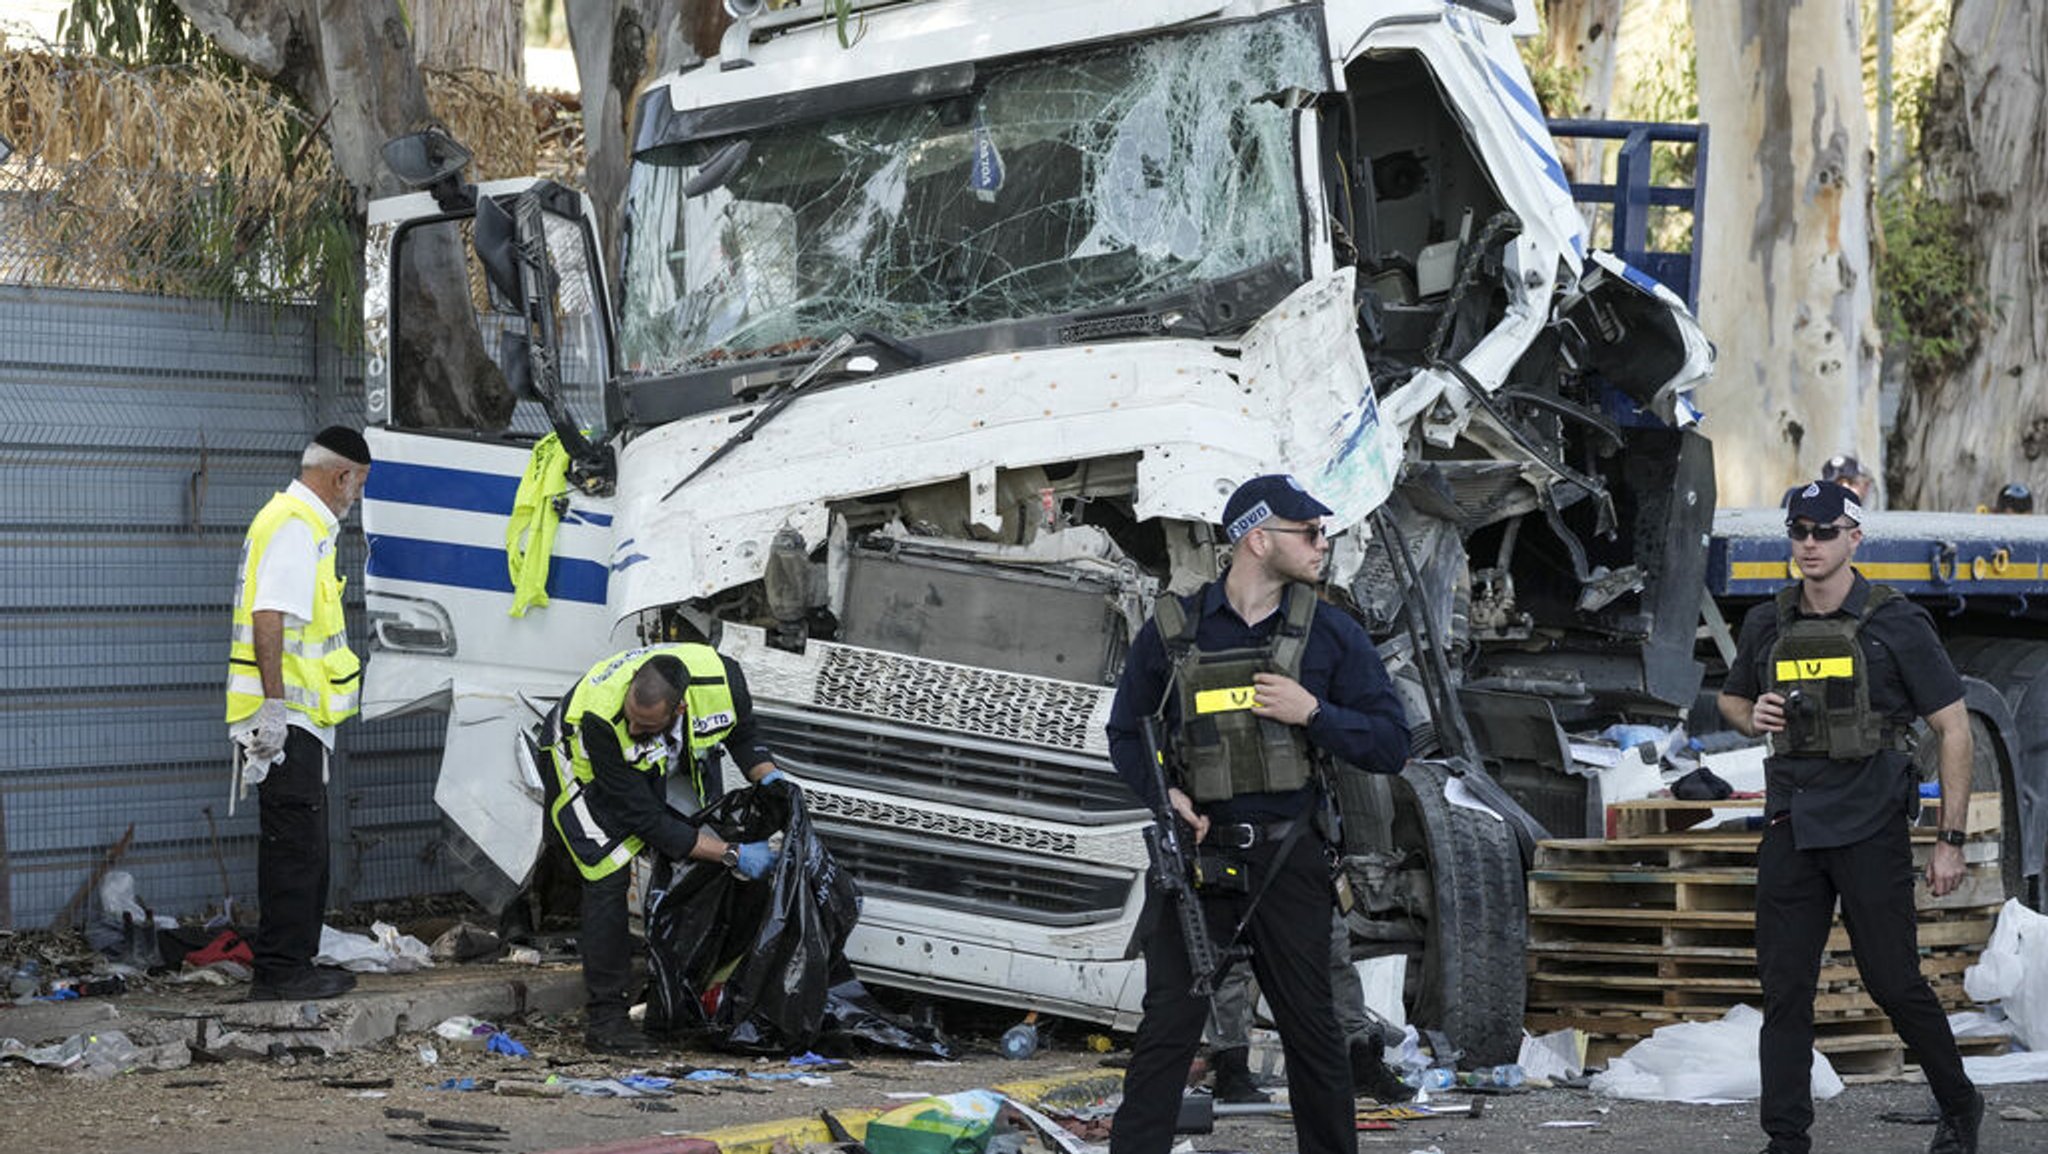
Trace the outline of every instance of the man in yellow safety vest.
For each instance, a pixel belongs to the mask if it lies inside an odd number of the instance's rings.
[[[302,452],[299,478],[269,501],[252,521],[245,539],[234,605],[226,696],[226,722],[236,750],[237,793],[251,784],[259,790],[258,923],[250,1000],[301,1000],[333,997],[354,987],[354,977],[343,970],[314,967],[328,894],[329,852],[326,807],[328,761],[338,724],[357,713],[360,665],[347,643],[336,554],[338,524],[361,494],[372,460],[362,433],[342,425],[322,429]]]
[[[574,685],[542,725],[542,739],[555,769],[550,785],[549,821],[583,878],[579,948],[582,953],[587,1004],[586,1045],[612,1054],[645,1052],[650,1044],[629,1022],[632,952],[627,901],[631,861],[648,846],[670,861],[720,862],[742,879],[755,880],[767,873],[777,856],[766,841],[731,843],[685,819],[667,804],[667,777],[689,773],[697,806],[707,805],[722,793],[715,752],[723,747],[756,786],[787,782],[756,740],[751,700],[738,665],[706,644],[676,643],[641,647],[599,661]]]

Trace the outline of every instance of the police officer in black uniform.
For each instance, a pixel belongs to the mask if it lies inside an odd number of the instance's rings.
[[[1185,777],[1167,796],[1204,850],[1231,853],[1246,884],[1238,893],[1201,892],[1209,929],[1220,947],[1242,923],[1254,973],[1275,1014],[1283,1045],[1297,1143],[1303,1154],[1356,1151],[1348,1054],[1333,1011],[1329,955],[1334,859],[1322,803],[1321,767],[1332,758],[1371,772],[1399,773],[1408,751],[1404,714],[1370,638],[1355,620],[1315,596],[1329,546],[1320,520],[1331,512],[1285,475],[1266,475],[1240,485],[1222,515],[1233,552],[1226,575],[1188,598],[1165,597],[1132,644],[1107,727],[1112,759],[1120,775],[1148,806],[1156,800],[1141,724],[1158,713]],[[1143,944],[1147,983],[1141,1021],[1110,1141],[1111,1154],[1164,1154],[1171,1145],[1181,1095],[1210,1007],[1193,993],[1191,967],[1177,923],[1156,894],[1147,907]]]
[[[1930,1153],[1973,1154],[1985,1103],[1967,1076],[1943,1009],[1919,969],[1908,820],[1918,791],[1904,739],[1914,716],[1924,717],[1940,743],[1941,822],[1926,875],[1933,895],[1950,894],[1964,878],[1963,845],[1973,751],[1962,686],[1925,610],[1864,579],[1850,564],[1861,538],[1861,509],[1849,488],[1815,481],[1791,497],[1786,519],[1800,581],[1748,613],[1718,705],[1727,722],[1747,735],[1770,734],[1773,752],[1766,762],[1766,828],[1759,848],[1755,938],[1765,1011],[1760,1043],[1762,1127],[1770,1138],[1767,1154],[1806,1154],[1810,1147],[1813,1005],[1821,957],[1838,897],[1864,986],[1920,1060],[1941,1112]]]

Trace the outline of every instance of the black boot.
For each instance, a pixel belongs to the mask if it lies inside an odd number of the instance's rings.
[[[1953,1115],[1944,1113],[1937,1124],[1936,1132],[1928,1148],[1929,1154],[1977,1154],[1979,1130],[1985,1110],[1985,1102],[1981,1093],[1973,1092],[1972,1103],[1959,1114]]]
[[[607,1019],[589,1022],[586,1027],[585,1047],[594,1052],[626,1056],[642,1056],[654,1054],[658,1050],[643,1032],[626,1019]]]
[[[1216,1051],[1211,1056],[1211,1066],[1214,1073],[1212,1091],[1216,1101],[1226,1103],[1264,1103],[1272,1101],[1270,1096],[1262,1090],[1252,1076],[1248,1061],[1248,1047],[1235,1047]]]
[[[1370,1097],[1382,1103],[1395,1103],[1409,1101],[1415,1094],[1414,1089],[1401,1082],[1395,1073],[1384,1061],[1384,1044],[1376,1034],[1352,1040],[1349,1047],[1349,1056],[1355,1095]]]

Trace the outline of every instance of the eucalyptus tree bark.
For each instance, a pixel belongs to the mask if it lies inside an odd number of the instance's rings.
[[[1614,86],[1617,44],[1624,0],[1544,0],[1544,53],[1551,65],[1572,78],[1572,106],[1551,111],[1555,115],[1573,118],[1604,118],[1608,113]],[[1573,180],[1590,181],[1600,178],[1601,142],[1580,140],[1563,149],[1562,161]]]
[[[435,0],[409,5],[416,60],[422,68],[433,71],[483,70],[524,83],[524,6],[521,0]]]
[[[397,0],[176,0],[188,19],[232,56],[291,91],[321,127],[337,171],[350,190],[359,223],[369,199],[408,191],[383,162],[380,149],[388,139],[423,128],[432,120],[424,84]],[[420,242],[406,248],[414,285],[393,351],[395,374],[404,364],[419,384],[415,410],[439,427],[498,430],[510,420],[513,400],[500,371],[484,350],[473,314],[464,254],[443,230],[423,230]]]
[[[1814,477],[1828,456],[1847,452],[1873,464],[1879,447],[1878,368],[1881,337],[1873,312],[1870,148],[1861,88],[1857,6],[1834,0],[1693,0],[1701,120],[1713,126],[1706,232],[1701,244],[1701,321],[1719,349],[1717,376],[1702,396],[1707,415],[1704,427],[1715,443],[1719,492],[1725,506],[1775,505],[1786,486]]]
[[[2048,282],[2048,5],[1956,0],[1935,89],[1922,126],[1921,160],[1925,190],[1957,213],[1955,261],[1974,275],[1955,305],[1966,319],[1965,339],[1957,357],[1908,379],[1894,433],[1895,456],[1889,463],[1903,500],[1914,508],[1967,510],[1988,503],[2001,485],[2020,480],[2038,493],[2048,479]]]
[[[580,81],[586,152],[583,187],[595,206],[612,299],[618,300],[619,239],[631,154],[632,121],[641,92],[648,81],[698,58],[685,34],[683,21],[691,0],[565,0],[565,15]],[[708,8],[718,9],[718,0],[709,0]]]

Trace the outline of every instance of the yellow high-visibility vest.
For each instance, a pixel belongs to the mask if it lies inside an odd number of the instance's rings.
[[[643,773],[662,774],[669,772],[663,745],[657,742],[636,760],[632,752],[639,743],[630,735],[623,708],[634,674],[651,659],[670,655],[683,663],[687,676],[684,697],[689,725],[688,753],[698,778],[698,797],[703,797],[701,768],[712,749],[724,740],[739,720],[722,658],[713,647],[689,642],[637,648],[599,661],[576,686],[562,715],[559,743],[551,750],[559,785],[549,816],[586,880],[597,881],[626,866],[644,847],[643,839],[605,830],[582,795],[596,774],[580,737],[582,719],[592,714],[609,722],[631,767]]]
[[[245,539],[234,608],[226,696],[226,720],[230,724],[247,719],[259,710],[266,698],[254,651],[253,604],[261,563],[277,531],[294,518],[311,528],[318,551],[312,619],[301,626],[285,625],[281,662],[286,708],[304,715],[316,726],[331,727],[358,713],[361,663],[347,645],[342,598],[345,582],[336,572],[333,533],[318,512],[298,497],[282,491],[274,495],[252,522]]]

